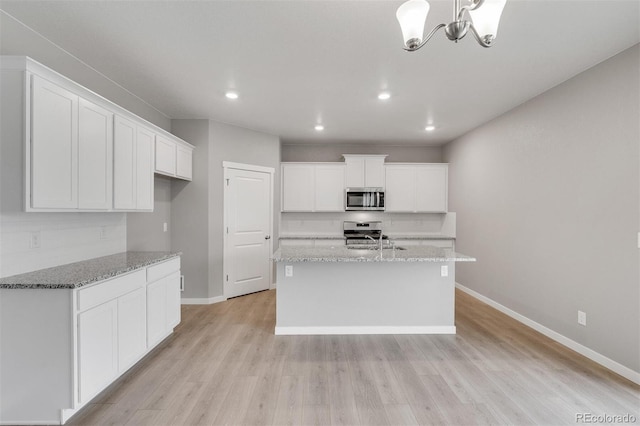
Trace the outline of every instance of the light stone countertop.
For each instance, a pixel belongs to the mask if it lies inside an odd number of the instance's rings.
[[[0,279],[0,289],[73,289],[149,266],[181,255],[181,252],[125,252],[116,254],[68,264],[39,270],[27,273],[6,277]]]
[[[379,250],[361,249],[350,249],[345,246],[323,247],[290,246],[281,247],[273,254],[272,259],[277,262],[447,262],[451,261],[458,262],[464,261],[473,262],[477,259],[447,249],[431,246],[407,246],[405,250],[393,249],[382,249],[382,257],[379,256]]]
[[[455,237],[437,234],[431,235],[421,234],[423,235],[410,234],[412,235],[406,234],[408,235],[388,235],[388,239],[393,241],[394,240],[454,240],[457,238]],[[301,235],[295,236],[288,236],[280,236],[278,240],[343,240],[345,239],[344,235],[329,236],[323,235],[305,236]]]
[[[329,236],[327,235],[315,235],[313,236],[281,236],[280,235],[279,240],[287,239],[296,240],[343,240],[345,239],[344,235]]]

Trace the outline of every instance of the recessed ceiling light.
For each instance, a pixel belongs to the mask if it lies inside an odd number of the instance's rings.
[[[229,91],[225,93],[225,96],[229,99],[237,99],[239,97],[237,92],[231,91]]]
[[[313,128],[317,131],[322,131],[324,130],[324,126],[322,124],[318,124]]]
[[[433,125],[429,125],[425,127],[425,131],[430,131],[428,132],[435,130],[435,126]]]
[[[391,96],[389,92],[382,92],[378,95],[378,99],[381,100],[388,100]]]

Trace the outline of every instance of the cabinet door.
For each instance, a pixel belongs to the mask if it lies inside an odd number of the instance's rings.
[[[344,200],[345,194],[345,166],[341,165],[315,165],[315,211],[332,211],[336,212],[345,210]]]
[[[428,165],[416,166],[416,211],[421,212],[447,212],[447,197],[448,165]]]
[[[387,165],[385,168],[386,180],[386,188],[385,192],[386,208],[386,212],[415,212],[415,192],[416,188],[415,173],[415,168],[411,166],[398,165],[398,166]]]
[[[167,333],[167,300],[166,282],[162,279],[147,285],[147,347],[151,348],[161,340]]]
[[[136,210],[148,210],[153,211],[154,207],[154,158],[155,134],[147,129],[139,126],[137,127],[136,148]]]
[[[114,123],[114,209],[131,210],[136,210],[136,124],[116,115]]]
[[[78,208],[78,96],[47,81],[37,76],[32,76],[31,122],[31,162],[30,166],[31,184],[31,208]]]
[[[346,187],[365,187],[365,157],[350,157],[345,157],[346,171]]]
[[[78,205],[80,209],[92,209],[107,210],[112,207],[112,192],[113,184],[112,180],[113,166],[113,114],[109,111],[81,98],[79,102],[78,125],[78,156],[79,160],[78,191]]]
[[[179,271],[172,274],[163,280],[165,282],[166,298],[166,330],[167,332],[171,330],[180,323],[181,315],[180,304],[180,273]]]
[[[385,187],[385,174],[384,163],[385,159],[382,157],[365,157],[364,178],[364,186],[369,187]]]
[[[282,211],[313,211],[314,207],[314,166],[309,164],[282,164]]]
[[[117,299],[118,323],[118,371],[123,372],[131,366],[145,352],[147,347],[146,334],[146,289],[143,287],[140,288]]]
[[[176,161],[176,176],[180,178],[188,180],[192,180],[192,149],[181,146],[177,146],[176,150],[177,154]]]
[[[78,344],[79,376],[79,398],[81,403],[90,399],[110,383],[112,379],[116,377],[118,369],[118,350],[117,331],[118,327],[117,314],[117,300],[111,301],[97,306],[82,313],[78,314]]]
[[[155,155],[155,171],[162,174],[166,174],[172,176],[176,176],[176,144],[158,135],[156,138]]]

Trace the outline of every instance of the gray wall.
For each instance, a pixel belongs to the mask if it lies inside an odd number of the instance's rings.
[[[127,213],[127,250],[132,251],[167,251],[171,250],[171,212],[172,203],[171,188],[172,183],[170,178],[159,175],[155,175],[154,184],[154,211],[151,213],[147,212]],[[168,224],[169,229],[165,233],[163,228],[164,223]]]
[[[274,203],[273,222],[274,250],[276,246],[276,240],[275,236],[279,235],[280,209],[280,141],[278,137],[212,121],[210,121],[209,182],[210,191],[209,206],[209,266],[214,276],[209,288],[209,297],[219,296],[223,294],[223,219],[224,173],[222,165],[223,161],[228,161],[275,168],[274,183]]]
[[[223,161],[228,161],[270,167],[274,168],[276,172],[274,180],[274,235],[278,235],[280,216],[279,172],[280,152],[280,142],[277,137],[229,125],[222,124],[207,120],[172,120],[172,132],[195,146],[193,166],[193,182],[175,180],[171,181],[171,250],[182,251],[182,272],[185,277],[185,289],[182,298],[211,298],[223,295],[223,226],[224,212],[223,208],[224,186]],[[151,219],[154,223],[160,219]],[[153,218],[155,212],[149,217]]]
[[[476,264],[458,265],[458,282],[543,325],[636,371],[640,371],[640,256],[637,244],[637,232],[640,228],[639,123],[639,49],[637,45],[588,70],[445,146],[444,157],[450,164],[449,206],[458,216],[457,250],[479,258]],[[587,327],[577,325],[577,310],[587,312]]]
[[[209,180],[209,154],[210,150],[209,141],[209,120],[172,120],[172,131],[177,135],[195,146],[193,161],[193,178],[192,182],[173,180],[171,195],[172,200],[171,207],[172,226],[171,233],[172,250],[183,251],[181,271],[185,278],[185,289],[181,297],[190,298],[205,298],[210,297],[209,287],[213,278],[209,266],[209,199],[210,195]]]
[[[9,55],[28,56],[89,89],[158,126],[166,130],[170,130],[170,121],[168,117],[122,87],[40,35],[17,21],[4,12],[0,10],[0,54]]]
[[[390,144],[352,144],[354,143],[308,144],[282,143],[282,162],[289,162],[296,161],[303,162],[339,162],[344,161],[342,154],[388,154],[386,162],[408,162],[437,163],[442,162],[442,147],[394,145]]]

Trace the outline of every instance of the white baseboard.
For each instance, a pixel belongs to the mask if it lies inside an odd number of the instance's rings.
[[[287,326],[281,327],[275,326],[275,335],[340,335],[363,334],[456,334],[456,326],[350,326],[316,327],[291,327]]]
[[[205,298],[181,298],[181,305],[197,305],[212,304],[226,301],[228,299],[223,296],[215,296],[217,297]]]
[[[483,302],[514,319],[565,346],[637,384],[640,384],[640,373],[633,370],[591,349],[522,315],[487,297],[456,282],[456,288]]]

